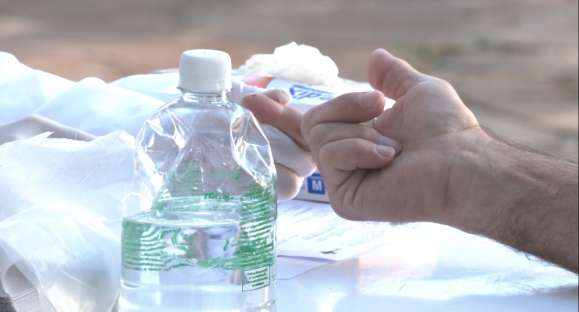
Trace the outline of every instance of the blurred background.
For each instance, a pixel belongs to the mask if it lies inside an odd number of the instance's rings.
[[[477,114],[484,125],[500,136],[546,153],[577,161],[578,93],[578,5],[576,0],[358,0],[298,0],[294,1],[274,0],[263,1],[205,0],[0,0],[0,49],[14,54],[25,64],[75,80],[88,76],[96,76],[108,81],[128,75],[176,66],[181,51],[193,48],[214,48],[229,51],[237,67],[254,53],[270,53],[275,47],[294,41],[315,46],[336,61],[343,77],[366,81],[366,65],[369,52],[378,47],[383,47],[414,64],[419,70],[445,78],[454,84],[465,101]]]

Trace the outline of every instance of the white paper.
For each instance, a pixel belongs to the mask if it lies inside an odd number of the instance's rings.
[[[343,219],[334,213],[329,204],[294,200],[280,203],[278,207],[278,254],[281,256],[307,258],[338,261],[354,258],[383,243],[387,232],[391,229],[391,225],[387,223],[351,221]]]
[[[278,280],[288,280],[297,277],[297,276],[314,269],[322,266],[334,263],[334,261],[328,260],[317,259],[307,258],[307,259],[291,257],[287,257],[278,255],[277,262],[277,269],[276,276]]]

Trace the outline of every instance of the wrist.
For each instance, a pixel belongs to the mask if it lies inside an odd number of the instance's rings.
[[[448,158],[447,199],[442,222],[472,233],[482,234],[500,218],[503,210],[509,205],[510,200],[503,201],[499,206],[491,201],[503,200],[503,184],[507,181],[502,181],[497,175],[498,167],[505,163],[500,159],[505,153],[504,149],[510,148],[490,136],[481,128],[477,128],[465,133],[450,150],[452,156]]]

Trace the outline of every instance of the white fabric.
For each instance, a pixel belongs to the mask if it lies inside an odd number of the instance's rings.
[[[128,90],[112,86],[97,78],[85,78],[59,94],[50,102],[35,110],[36,114],[56,121],[70,127],[76,128],[97,136],[104,135],[119,130],[124,130],[133,135],[137,134],[145,119],[154,113],[164,102],[145,95]]]
[[[20,63],[13,55],[0,51],[0,125],[9,123],[25,117],[31,114],[37,108],[50,102],[56,95],[73,86],[73,82],[63,78],[44,72],[38,70],[34,70]]]
[[[179,74],[175,71],[170,71],[172,72],[134,75],[128,76],[111,82],[110,85],[121,88],[126,89],[152,97],[159,100],[164,103],[170,102],[178,98],[181,93],[177,87],[179,80]]]
[[[0,52],[0,125],[9,123],[33,114],[48,118],[66,126],[78,129],[93,135],[100,136],[119,130],[124,130],[133,136],[137,134],[145,119],[152,114],[163,104],[176,98],[179,94],[176,88],[178,77],[177,73],[154,74],[129,76],[108,84],[97,78],[87,78],[75,83],[57,76],[30,68],[22,64],[11,54]],[[286,168],[279,172],[278,190],[280,199],[287,199],[295,196],[304,178],[311,173],[312,164],[311,157],[303,151],[288,137],[279,130],[270,130],[264,132],[271,141],[275,163]]]
[[[134,142],[132,137],[122,132],[117,132],[88,142],[60,139],[46,139],[45,135],[0,145],[0,164],[11,170],[0,170],[0,192],[3,201],[0,213],[0,292],[15,298],[30,285],[36,287],[50,301],[43,303],[42,311],[50,311],[50,305],[60,312],[92,312],[109,311],[117,295],[120,270],[120,226],[123,215],[133,213],[124,202],[133,189],[133,166]]]

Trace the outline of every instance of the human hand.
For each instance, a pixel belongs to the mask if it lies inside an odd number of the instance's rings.
[[[300,128],[302,117],[302,113],[288,106],[290,99],[289,95],[280,90],[271,90],[261,94],[255,94],[244,97],[242,101],[242,105],[252,111],[254,115],[260,122],[263,130],[269,140],[272,151],[277,172],[278,184],[278,198],[283,199],[289,199],[294,197],[298,192],[303,182],[304,178],[311,174],[315,167],[313,160],[307,149],[304,141],[301,135]]]
[[[334,99],[307,112],[302,123],[301,132],[311,151],[326,184],[332,206],[338,214],[348,219],[396,221],[434,221],[446,223],[464,202],[460,192],[466,189],[460,184],[468,184],[458,172],[464,169],[457,158],[466,157],[477,146],[483,146],[488,138],[472,113],[464,104],[450,84],[440,79],[420,73],[404,61],[393,56],[380,48],[371,55],[368,72],[371,85],[378,91],[347,94]],[[396,104],[384,112],[384,95],[396,100]]]
[[[0,145],[8,142],[31,137],[37,135],[47,132],[51,132],[50,137],[59,138],[66,138],[78,140],[88,141],[93,139],[93,136],[82,131],[65,126],[55,122],[49,119],[38,116],[30,116],[12,123],[0,126]]]

